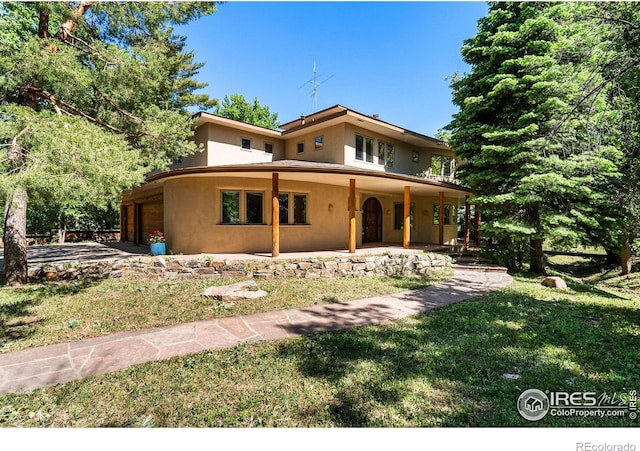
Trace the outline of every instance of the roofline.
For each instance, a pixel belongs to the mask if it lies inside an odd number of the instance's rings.
[[[289,166],[281,165],[267,165],[263,164],[250,164],[215,166],[201,166],[177,169],[157,173],[148,177],[146,181],[147,183],[159,181],[174,177],[188,175],[220,173],[247,173],[251,172],[264,173],[324,173],[341,175],[364,176],[415,183],[465,192],[472,194],[473,190],[456,184],[419,178],[414,176],[392,173],[373,171],[352,167],[347,168],[343,167],[332,168],[324,167],[302,167],[293,165]]]
[[[276,137],[282,138],[282,133],[281,131],[240,121],[215,114],[201,111],[195,114],[191,117],[197,118],[201,118],[210,122],[215,121],[238,128],[242,128],[254,131],[257,133],[267,134]]]
[[[224,117],[219,115],[202,111],[194,114],[193,117],[219,121],[220,122],[255,131],[258,133],[266,133],[275,137],[283,138],[288,134],[344,116],[353,115],[368,122],[381,125],[387,128],[391,128],[404,134],[407,134],[419,139],[430,141],[439,145],[450,146],[447,142],[422,134],[374,117],[359,112],[339,104],[335,105],[280,125],[280,128],[292,127],[283,131],[279,130],[275,130]],[[340,109],[336,113],[296,126],[294,124],[302,119],[312,118],[334,109]]]

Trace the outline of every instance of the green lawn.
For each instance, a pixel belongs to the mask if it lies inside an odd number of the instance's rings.
[[[274,342],[262,342],[137,366],[126,370],[40,390],[24,395],[0,396],[0,426],[74,426],[248,427],[257,426],[290,427],[338,427],[361,426],[377,427],[484,426],[637,426],[633,420],[616,418],[547,417],[532,424],[517,413],[516,400],[528,388],[554,391],[619,393],[640,388],[640,367],[638,361],[640,342],[640,295],[625,293],[617,294],[570,281],[568,292],[542,287],[539,278],[518,275],[514,284],[506,289],[416,316],[379,325]],[[519,379],[503,378],[506,373],[520,375]]]
[[[231,316],[337,302],[342,302],[419,288],[448,279],[453,274],[450,268],[432,271],[427,277],[396,277],[309,279],[258,279],[259,286],[269,293],[268,297],[257,302],[245,302],[225,303],[205,298],[202,293],[207,286],[234,283],[241,279],[218,279],[175,281],[112,279],[101,281],[34,285],[17,289],[0,288],[0,353],[15,351],[23,348],[84,339],[117,332],[165,326],[226,316]]]

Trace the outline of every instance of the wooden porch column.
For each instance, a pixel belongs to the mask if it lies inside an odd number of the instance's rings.
[[[468,200],[470,196],[466,195],[465,198],[465,218],[464,241],[464,249],[468,249],[470,242],[470,205]]]
[[[272,257],[278,257],[280,252],[280,245],[279,222],[279,173],[273,173],[272,176]]]
[[[438,243],[443,246],[444,242],[444,192],[439,192],[439,201],[438,236]]]
[[[410,229],[411,225],[410,210],[410,187],[405,185],[404,190],[404,216],[403,239],[403,248],[408,250],[410,243]]]
[[[480,245],[480,235],[481,217],[481,213],[480,209],[479,209],[476,204],[475,213],[475,241],[476,245]]]
[[[355,206],[356,202],[355,189],[355,179],[350,179],[349,194],[349,234],[348,249],[349,253],[355,253],[356,247],[356,229]]]

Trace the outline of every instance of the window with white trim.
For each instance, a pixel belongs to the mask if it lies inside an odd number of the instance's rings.
[[[356,145],[355,158],[358,160],[364,161],[372,163],[373,159],[374,139],[360,135],[356,135]]]

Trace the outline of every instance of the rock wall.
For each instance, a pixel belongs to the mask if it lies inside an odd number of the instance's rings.
[[[184,260],[178,258],[165,256],[135,258],[123,260],[86,263],[69,263],[29,268],[29,280],[33,282],[84,279],[91,280],[122,277],[138,279],[179,279],[225,277],[253,277],[257,278],[288,277],[308,278],[387,275],[391,276],[417,274],[423,274],[431,270],[451,266],[451,258],[444,255],[424,253],[407,255],[355,256],[336,258],[310,258],[290,260],[215,261],[207,258]]]

